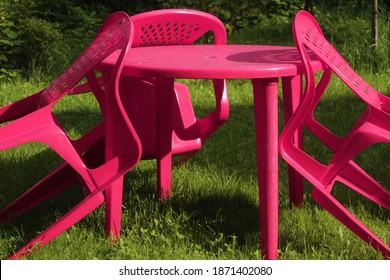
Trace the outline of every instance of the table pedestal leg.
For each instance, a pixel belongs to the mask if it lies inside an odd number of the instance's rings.
[[[260,219],[261,243],[262,257],[266,259],[277,259],[278,239],[278,78],[270,78],[268,79],[256,79],[252,80],[254,97],[255,124],[256,134],[257,157],[258,171]]]
[[[169,79],[157,78],[156,81],[157,118],[156,122],[157,132],[157,182],[159,195],[162,199],[166,198],[170,195],[171,191],[172,153],[172,107],[174,95],[174,79]]]
[[[301,76],[295,76],[291,77],[286,77],[282,78],[283,93],[284,109],[284,115],[285,123],[287,123],[298,106],[302,97],[302,91],[301,84],[302,86]],[[288,167],[289,187],[290,199],[290,203],[295,206],[301,206],[303,203],[303,177],[290,166]],[[293,141],[299,148],[303,149],[303,126],[295,133]]]

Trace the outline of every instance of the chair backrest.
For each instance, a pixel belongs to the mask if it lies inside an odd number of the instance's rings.
[[[41,93],[40,106],[51,106],[62,97],[68,93],[78,82],[95,68],[95,66],[111,54],[117,51],[120,51],[117,61],[113,68],[108,80],[105,85],[105,94],[110,97],[105,104],[106,113],[105,118],[106,119],[105,126],[107,147],[113,147],[105,150],[106,163],[95,170],[96,178],[105,178],[106,174],[110,174],[115,170],[117,176],[127,171],[135,165],[139,160],[141,156],[142,150],[140,141],[128,117],[123,105],[119,90],[119,82],[124,63],[124,60],[132,43],[133,35],[132,29],[133,25],[128,15],[123,12],[116,12],[107,19],[97,34],[94,40],[78,59],[58,78],[44,90]],[[107,142],[115,140],[115,145]],[[104,171],[110,169],[109,173]],[[111,176],[110,181],[115,177]]]
[[[369,104],[376,107],[380,105],[378,93],[354,71],[340,54],[325,38],[318,24],[313,16],[309,13],[305,11],[299,11],[294,19],[293,26],[293,34],[296,45],[302,57],[307,73],[307,79],[309,79],[309,87],[313,87],[315,86],[310,79],[314,78],[314,73],[311,68],[310,61],[308,58],[306,48],[307,48],[314,52],[327,66],[331,68],[348,87],[363,100]]]
[[[214,44],[226,44],[227,40],[226,30],[224,24],[216,17],[208,13],[196,10],[184,9],[163,9],[136,14],[130,17],[134,27],[134,39],[131,47],[141,47],[171,45],[187,45],[195,43],[203,36],[209,33],[213,34]],[[226,81],[221,79],[213,80],[214,91],[216,103],[216,109],[211,113],[197,122],[195,126],[199,125],[199,129],[206,127],[200,133],[203,141],[213,133],[227,118],[229,107],[227,98]],[[176,125],[174,129],[179,138],[188,136],[182,136],[186,133],[178,121],[173,121]],[[150,97],[143,93],[143,97],[142,105],[150,102],[154,102],[155,95],[153,91]],[[132,97],[128,93],[128,102],[132,98],[142,98],[137,93]],[[134,114],[131,119],[142,119],[144,116],[135,117]],[[134,121],[135,126],[139,122],[141,125],[141,121]],[[141,138],[142,131],[138,130],[139,135]],[[130,115],[137,110],[131,110]],[[173,109],[176,113],[181,110]],[[142,86],[148,86],[144,82]],[[182,119],[177,116],[177,120]],[[134,101],[133,104],[140,102]],[[179,106],[182,107],[184,103]]]
[[[46,88],[42,91],[40,100],[41,102],[41,107],[56,101],[71,90],[80,80],[100,62],[109,55],[118,49],[122,49],[122,56],[131,41],[132,37],[132,33],[130,30],[132,25],[127,14],[122,12],[117,12],[110,16],[103,25],[97,34],[93,42],[89,46],[75,62],[59,77]],[[117,65],[115,70],[118,70],[119,65]]]
[[[382,106],[389,108],[389,99],[372,88],[354,71],[337,51],[325,38],[319,26],[312,15],[305,11],[299,11],[296,16],[293,23],[293,37],[305,67],[306,86],[303,100],[287,124],[279,139],[279,151],[284,160],[314,186],[312,197],[327,211],[363,240],[384,256],[388,258],[390,251],[389,247],[373,233],[360,221],[332,194],[332,189],[337,181],[386,209],[390,209],[390,192],[358,165],[354,159],[366,149],[375,143],[389,142],[388,130],[389,116]],[[366,103],[367,108],[344,137],[339,137],[314,118],[313,112],[325,90],[334,72],[360,99]],[[303,125],[323,144],[328,147],[332,154],[325,164],[321,163],[301,146],[295,144],[294,134]],[[308,49],[316,54],[322,60],[325,71],[317,84],[308,55]],[[341,119],[345,115],[339,115]]]
[[[226,31],[222,22],[216,17],[210,14],[201,11],[182,9],[165,9],[163,10],[159,10],[147,12],[131,16],[131,19],[134,25],[134,38],[132,47],[140,47],[160,45],[180,45],[191,44],[210,31],[214,33],[214,44],[226,44]]]

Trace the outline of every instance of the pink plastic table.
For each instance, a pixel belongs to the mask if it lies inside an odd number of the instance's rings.
[[[171,167],[172,105],[174,78],[197,79],[251,79],[253,86],[257,153],[260,214],[261,240],[262,255],[266,259],[277,259],[278,239],[278,119],[278,78],[282,78],[284,101],[289,106],[286,110],[287,119],[298,104],[301,94],[301,75],[303,70],[298,53],[294,47],[245,45],[187,45],[183,46],[160,46],[137,48],[133,48],[129,52],[122,75],[140,77],[155,77],[157,81],[157,128],[157,134],[159,138],[158,157],[158,168],[162,168],[161,162],[166,161],[165,166]],[[112,67],[115,57],[109,57],[96,69],[104,73],[106,69]],[[300,178],[292,173],[290,180],[294,180],[297,187],[302,183]],[[162,184],[171,185],[170,175],[163,175]],[[320,71],[322,67],[320,62],[314,60],[315,71]],[[170,174],[170,172],[161,172],[161,174]]]

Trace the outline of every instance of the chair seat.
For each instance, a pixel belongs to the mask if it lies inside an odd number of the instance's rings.
[[[125,92],[123,101],[126,111],[136,130],[139,138],[142,144],[142,159],[151,159],[156,158],[157,154],[156,117],[156,103],[155,86],[152,80],[145,80],[136,78],[122,77],[120,87],[120,91]],[[200,137],[189,137],[189,139],[182,139],[179,135],[187,136],[186,130],[196,128],[198,120],[195,115],[190,97],[189,91],[185,85],[180,83],[175,83],[175,93],[176,99],[174,100],[173,113],[172,153],[174,155],[180,155],[189,152],[201,149],[202,143]]]

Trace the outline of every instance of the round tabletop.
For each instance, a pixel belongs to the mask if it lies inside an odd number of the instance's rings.
[[[303,74],[303,66],[299,55],[295,47],[257,45],[176,45],[172,46],[159,46],[131,48],[125,60],[125,64],[122,75],[128,76],[151,77],[181,78],[218,79],[267,78],[293,76],[299,74]],[[114,53],[103,61],[96,70],[104,72],[106,69],[110,69],[116,61],[117,53]],[[320,61],[316,59],[315,55],[312,55],[312,63],[314,71],[320,71],[322,68]]]

